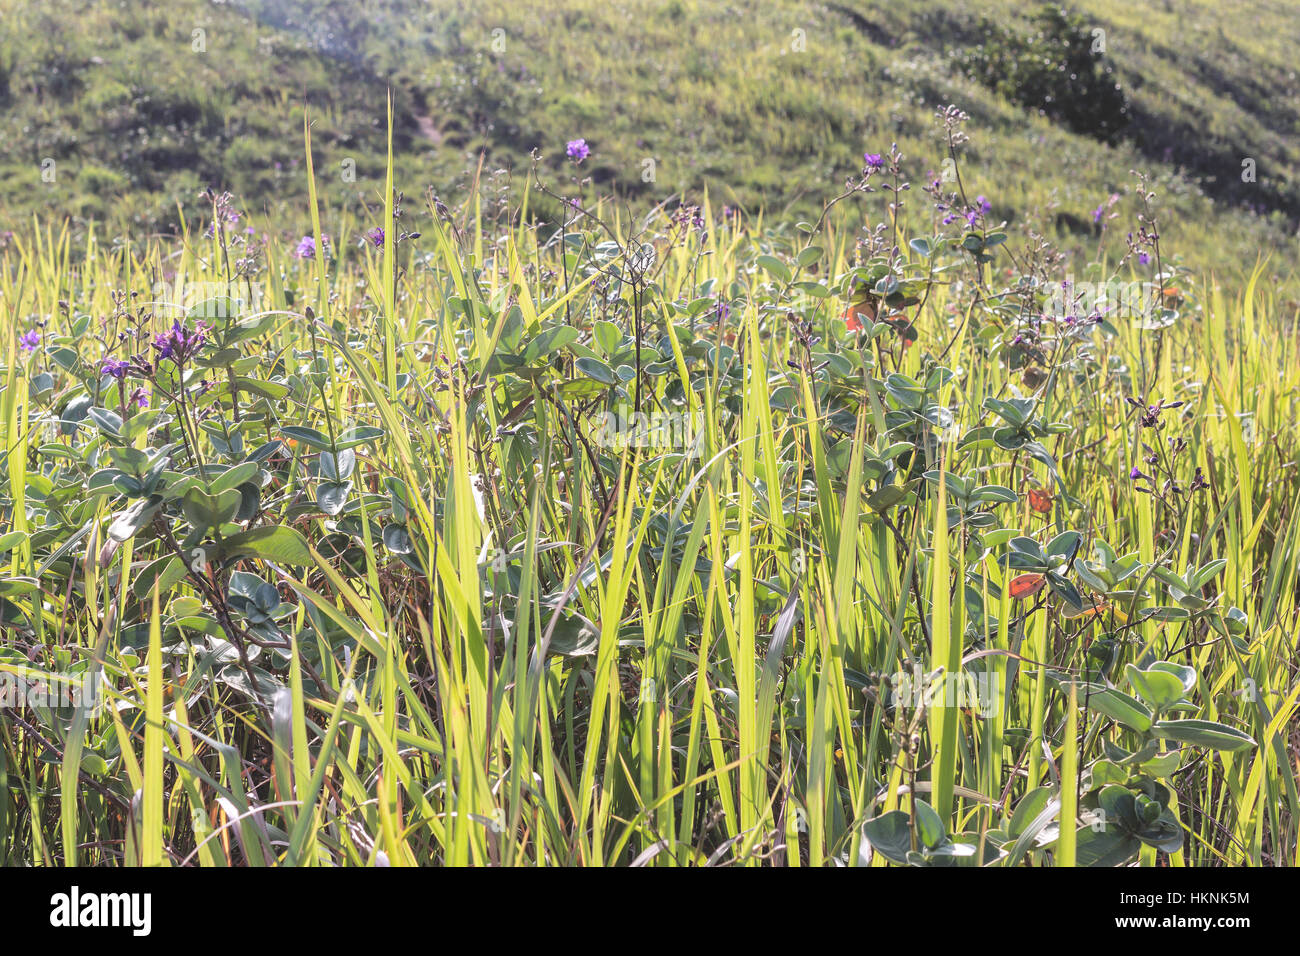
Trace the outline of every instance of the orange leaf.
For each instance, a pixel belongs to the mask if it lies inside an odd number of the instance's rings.
[[[863,328],[862,317],[874,322],[877,315],[877,308],[873,299],[869,297],[852,303],[846,308],[842,316],[849,331],[858,331]]]
[[[1031,597],[1039,592],[1046,584],[1046,578],[1042,573],[1030,572],[1016,576],[1009,582],[1009,592],[1013,599],[1020,600]]]

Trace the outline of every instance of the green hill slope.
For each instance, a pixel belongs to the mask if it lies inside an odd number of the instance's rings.
[[[159,230],[203,211],[196,194],[207,184],[231,191],[259,229],[298,230],[305,217],[302,130],[304,101],[314,121],[318,171],[329,216],[346,207],[365,219],[382,183],[386,89],[394,89],[398,185],[413,197],[431,188],[450,199],[465,197],[481,162],[483,186],[494,198],[509,178],[519,186],[538,147],[551,174],[559,173],[566,140],[582,136],[590,143],[587,195],[617,193],[639,208],[683,194],[754,211],[811,213],[861,165],[861,155],[898,143],[917,182],[938,168],[944,154],[934,134],[936,109],[954,102],[973,117],[963,163],[971,191],[989,197],[991,216],[1093,254],[1100,236],[1091,213],[1113,193],[1127,195],[1136,169],[1147,171],[1160,194],[1168,236],[1192,263],[1225,270],[1248,267],[1260,251],[1275,251],[1279,270],[1293,257],[1300,206],[1300,99],[1289,53],[1294,17],[1285,3],[1254,3],[1248,12],[1188,0],[1138,7],[1109,0],[1079,0],[1079,21],[1105,52],[1097,59],[1126,95],[1128,124],[1107,142],[1037,108],[1038,77],[1028,77],[1029,95],[1017,95],[1003,60],[996,60],[998,89],[974,76],[996,42],[1033,41],[1037,28],[1019,4],[977,0],[957,12],[921,3],[778,3],[756,9],[713,0],[605,2],[578,0],[522,7],[512,2],[250,0],[242,4],[182,0],[157,8],[73,0],[36,5],[2,0],[7,35],[0,42],[0,215],[11,230],[35,214],[105,220],[110,230]]]

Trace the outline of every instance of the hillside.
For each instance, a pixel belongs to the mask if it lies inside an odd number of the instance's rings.
[[[522,8],[512,3],[391,0],[363,5],[325,0],[171,3],[164,12],[89,0],[62,0],[38,5],[2,0],[7,35],[0,43],[0,220],[15,225],[38,213],[105,221],[111,232],[162,230],[203,212],[197,195],[207,184],[231,192],[259,229],[301,231],[306,187],[302,158],[303,102],[310,106],[326,215],[349,209],[364,223],[383,183],[386,89],[394,89],[397,185],[413,198],[431,188],[451,202],[467,197],[477,170],[489,200],[525,179],[534,147],[552,174],[561,168],[565,141],[582,136],[591,145],[589,194],[618,193],[639,209],[682,195],[776,215],[787,207],[809,216],[861,165],[861,154],[901,146],[907,173],[919,181],[938,167],[944,154],[934,135],[936,109],[954,102],[973,117],[963,160],[971,191],[989,197],[992,218],[1047,235],[1076,251],[1095,254],[1100,231],[1092,213],[1113,194],[1129,195],[1135,169],[1148,172],[1163,204],[1166,234],[1193,265],[1238,272],[1272,249],[1279,269],[1292,257],[1300,214],[1300,100],[1289,51],[1294,16],[1285,3],[1253,3],[1249,12],[1182,0],[1142,8],[1107,0],[1075,3],[1079,21],[1104,51],[1098,61],[1126,97],[1125,126],[1112,136],[1091,135],[1015,96],[1004,59],[988,58],[996,23],[1012,38],[1031,38],[1038,28],[1020,4],[979,0],[956,12],[926,4],[785,3],[744,10],[717,0],[612,3],[580,0]],[[974,77],[980,62],[1000,70],[998,90]],[[1243,182],[1243,161],[1253,161],[1254,182]]]

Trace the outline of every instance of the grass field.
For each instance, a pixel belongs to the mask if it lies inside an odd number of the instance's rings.
[[[1062,284],[1055,258],[992,227],[958,183],[905,191],[896,218],[886,212],[906,159],[886,152],[859,171],[850,189],[802,233],[706,208],[632,222],[543,173],[533,188],[570,212],[555,234],[431,208],[418,238],[403,228],[390,178],[380,219],[350,226],[308,199],[313,232],[292,242],[248,238],[216,196],[210,233],[129,246],[47,229],[0,251],[0,302],[22,321],[6,326],[0,430],[5,445],[1,671],[14,706],[0,712],[0,856],[6,863],[259,866],[279,864],[1292,865],[1298,852],[1294,729],[1297,631],[1296,314],[1251,274],[1235,294],[1169,266],[1152,220],[1116,225],[1139,236],[1123,265]],[[934,120],[960,157],[963,118]],[[880,227],[863,233],[840,224],[864,216]],[[932,203],[963,214],[943,228]]]
[[[221,867],[414,865],[1279,867],[1299,862],[1300,300],[1294,271],[1300,198],[1289,4],[1079,3],[1066,33],[1000,0],[941,14],[928,4],[789,3],[748,11],[712,1],[516,4],[286,2],[135,4],[0,2],[0,280],[0,865]]]

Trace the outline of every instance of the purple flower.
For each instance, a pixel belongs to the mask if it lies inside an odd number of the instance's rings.
[[[149,398],[145,389],[141,387],[134,390],[129,399],[139,408],[143,409],[149,407]]]
[[[1150,477],[1146,475],[1135,465],[1131,469],[1129,476],[1131,480],[1147,479]]]
[[[382,227],[376,226],[365,234],[365,238],[373,245],[377,248],[383,248],[385,241],[385,232]]]
[[[991,210],[991,203],[985,196],[981,195],[976,197],[976,206],[979,208],[981,215],[987,215]]]
[[[19,337],[19,343],[22,350],[29,353],[34,352],[39,346],[41,338],[41,334],[37,329],[32,329]]]
[[[567,142],[566,148],[566,155],[576,163],[580,163],[590,156],[590,149],[584,138],[578,138]]]
[[[1149,264],[1150,260],[1150,256],[1147,252],[1143,252],[1138,255],[1138,260],[1140,264],[1145,265]]]
[[[218,225],[235,225],[240,221],[242,214],[233,207],[233,197],[228,191],[214,198],[214,219],[208,226],[204,234],[206,238],[213,238]],[[213,195],[209,193],[205,195]]]
[[[130,368],[130,363],[125,360],[116,360],[110,357],[105,359],[101,365],[100,370],[100,375],[111,377],[119,381],[124,380]]]
[[[882,155],[877,153],[864,153],[864,160],[866,168],[873,171],[878,171],[884,167],[884,160]]]
[[[1106,212],[1118,202],[1121,197],[1116,193],[1111,193],[1108,198],[1093,211],[1093,219],[1095,224],[1101,224]]]
[[[301,259],[314,258],[316,251],[316,245],[314,237],[305,235],[301,239],[296,248],[295,253],[296,257]]]
[[[178,365],[182,364],[205,342],[206,328],[200,321],[193,330],[188,329],[180,320],[175,320],[171,329],[156,336],[153,346],[158,352],[159,359],[170,359]]]

